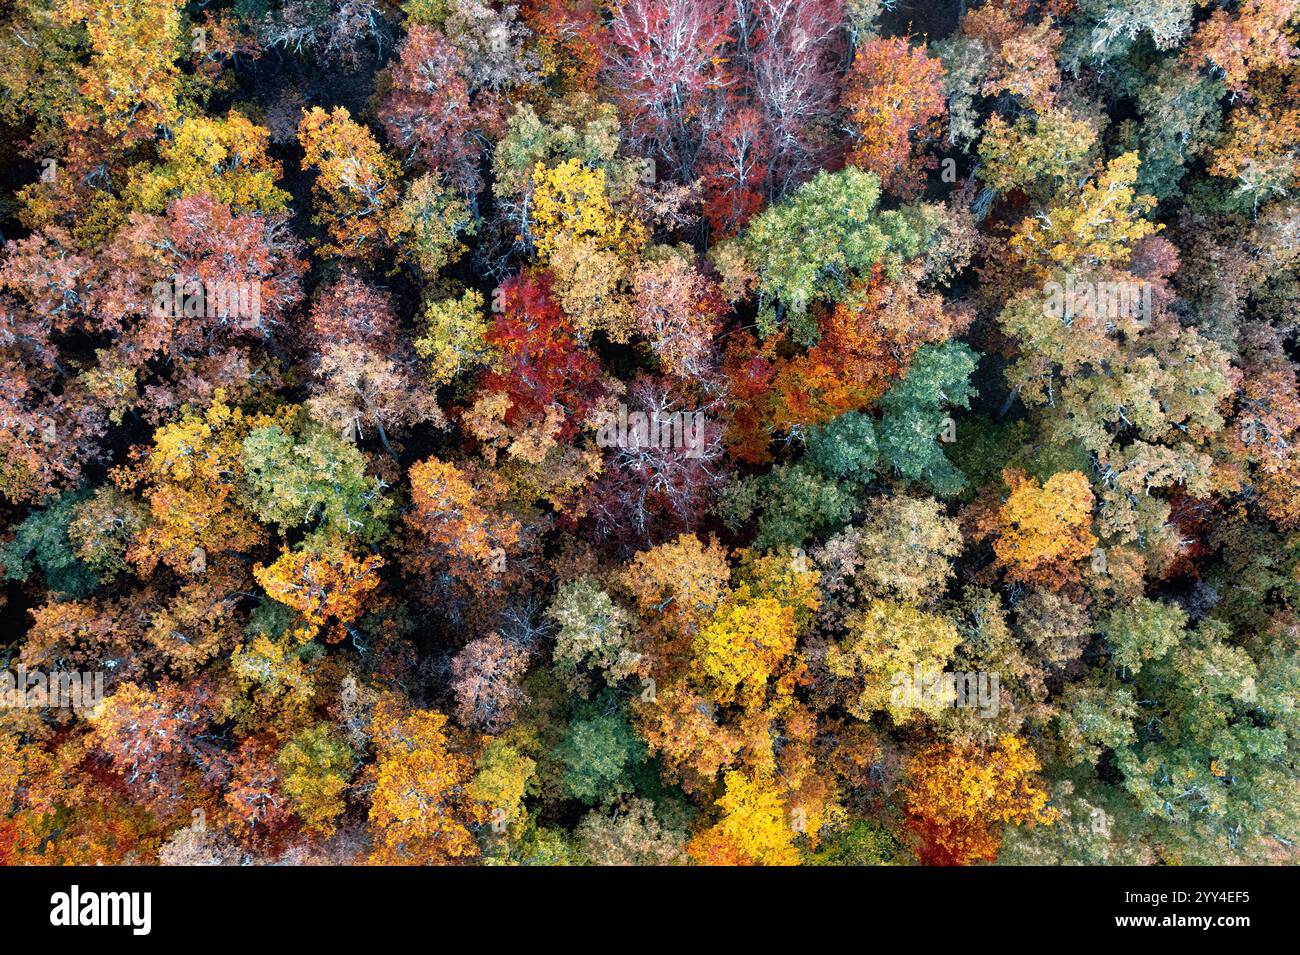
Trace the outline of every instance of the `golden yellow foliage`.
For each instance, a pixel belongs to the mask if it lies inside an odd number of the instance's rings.
[[[849,618],[847,636],[841,644],[833,644],[827,649],[826,664],[832,674],[850,681],[853,693],[847,705],[850,713],[864,720],[883,709],[898,723],[906,722],[923,713],[934,716],[943,701],[895,695],[895,680],[901,675],[911,678],[916,671],[931,675],[945,669],[961,639],[956,627],[944,616],[919,610],[911,604],[877,598],[864,611]]]
[[[304,152],[304,168],[316,168],[319,174],[312,188],[318,208],[313,220],[326,227],[331,241],[320,249],[323,254],[368,260],[379,256],[384,240],[383,225],[397,201],[398,164],[382,150],[368,129],[352,120],[347,109],[337,106],[331,114],[315,106],[303,114],[297,133]]]
[[[733,603],[724,607],[695,637],[693,671],[712,691],[717,702],[724,704],[736,702],[747,709],[755,709],[766,701],[769,680],[782,675],[782,666],[794,652],[796,629],[793,609],[770,597],[761,597],[750,601]]]
[[[688,845],[688,853],[700,863],[711,865],[794,865],[799,863],[799,854],[794,844],[796,829],[782,794],[769,779],[732,770],[725,775],[725,793],[715,802],[724,814],[719,822],[694,837]]]
[[[1072,574],[1071,564],[1091,553],[1097,541],[1090,529],[1094,498],[1086,477],[1079,471],[1062,472],[1051,476],[1043,485],[1019,472],[1008,470],[1002,476],[1012,489],[998,516],[1000,530],[993,546],[998,559],[1013,579],[1049,584],[1060,583]]]
[[[1109,264],[1126,262],[1135,242],[1158,231],[1162,228],[1142,217],[1157,205],[1154,197],[1136,194],[1133,187],[1139,170],[1139,158],[1137,152],[1128,152],[1112,160],[1097,179],[1086,184],[1077,196],[1065,198],[1041,214],[1024,218],[1007,244],[1013,264],[1026,270],[1034,281],[1046,280],[1059,271],[1094,269]]]
[[[328,638],[332,643],[343,639],[348,624],[363,613],[366,599],[380,584],[377,572],[385,562],[376,554],[359,561],[344,550],[322,553],[285,551],[269,568],[259,564],[254,568],[254,575],[272,598],[296,610],[303,619],[294,632],[295,638],[303,642],[311,640],[332,620]]]
[[[922,837],[921,860],[933,864],[962,865],[978,860],[994,861],[1001,842],[1001,826],[1014,823],[1051,823],[1056,817],[1056,811],[1047,807],[1048,795],[1035,775],[1041,767],[1037,755],[1017,736],[1002,736],[990,750],[959,749],[948,744],[937,744],[918,753],[907,765],[909,779],[906,797],[909,825]]]
[[[241,468],[242,441],[252,429],[277,423],[277,418],[264,415],[246,416],[241,409],[229,407],[220,391],[204,413],[188,412],[181,420],[156,430],[152,447],[132,477],[144,482],[152,519],[128,552],[128,558],[148,574],[159,560],[181,574],[203,574],[210,557],[222,551],[251,550],[267,532],[235,502]]]
[[[370,859],[377,864],[443,864],[478,855],[478,846],[468,826],[488,821],[489,809],[470,797],[467,789],[473,774],[473,759],[454,749],[446,734],[447,717],[433,710],[404,711],[391,696],[377,704],[372,729],[377,761],[367,771],[373,786],[369,819],[375,827],[378,843]]]

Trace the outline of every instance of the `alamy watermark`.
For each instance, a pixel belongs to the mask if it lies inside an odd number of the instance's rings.
[[[246,281],[224,282],[208,282],[184,279],[178,275],[170,282],[158,282],[153,285],[154,312],[157,317],[178,319],[200,317],[236,320],[244,327],[257,327],[261,318],[261,283]]]
[[[1149,322],[1152,311],[1151,282],[1134,280],[1106,282],[1077,281],[1068,277],[1064,284],[1055,281],[1044,283],[1043,290],[1045,298],[1043,305],[1044,315],[1068,322],[1077,315],[1097,320],[1112,321],[1129,317],[1143,326]]]
[[[83,891],[74,883],[67,892],[56,892],[50,896],[51,911],[49,917],[50,924],[55,927],[102,926],[117,926],[130,927],[134,936],[150,935],[152,896],[150,891]]]
[[[948,708],[966,708],[978,710],[979,716],[986,719],[996,717],[999,709],[999,678],[996,673],[982,672],[953,672],[926,670],[918,664],[909,671],[897,671],[891,678],[891,705],[897,709],[915,708],[930,711]]]
[[[65,671],[53,673],[32,670],[20,665],[13,670],[0,670],[0,708],[65,708],[77,710],[92,708],[104,697],[104,672]]]
[[[596,442],[601,448],[616,447],[626,450],[658,449],[663,450],[682,450],[687,458],[699,458],[704,454],[705,431],[705,417],[703,412],[629,411],[625,404],[620,403],[617,412],[607,411],[600,414]]]

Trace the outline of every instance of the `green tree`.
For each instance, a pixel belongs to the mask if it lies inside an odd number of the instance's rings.
[[[628,792],[631,788],[630,773],[645,758],[645,746],[621,711],[610,709],[608,701],[598,701],[595,705],[579,708],[555,753],[564,767],[563,784],[565,796],[593,806],[606,798]]]
[[[874,425],[870,415],[852,411],[841,415],[826,424],[810,428],[806,443],[805,461],[830,479],[845,480],[866,484],[874,477],[878,459],[878,452]]]
[[[825,477],[803,462],[789,465],[778,465],[766,474],[744,478],[723,488],[719,505],[723,518],[732,529],[739,529],[753,520],[756,524],[753,546],[761,550],[800,545],[811,537],[823,537],[835,532],[847,523],[854,509],[854,496],[842,485]]]
[[[359,449],[307,419],[298,428],[287,428],[278,424],[253,429],[243,441],[241,458],[244,474],[241,502],[264,523],[278,524],[284,533],[307,530],[307,547],[320,547],[348,539],[374,545],[384,538],[393,503],[383,492],[384,482],[367,474],[367,459]]]
[[[284,744],[276,756],[282,786],[309,831],[328,836],[335,830],[335,821],[345,808],[344,795],[357,764],[355,753],[329,724],[316,724],[301,731]]]
[[[840,301],[853,281],[868,278],[875,266],[882,265],[889,276],[897,278],[903,263],[917,257],[929,234],[922,217],[907,211],[878,211],[880,187],[878,176],[851,166],[837,173],[820,172],[791,196],[756,216],[739,241],[749,268],[757,274],[760,332],[771,336],[784,322],[801,345],[814,345],[820,336],[810,308],[815,302]]]
[[[1177,606],[1143,598],[1139,598],[1128,605],[1118,608],[1099,624],[1111,653],[1114,666],[1130,670],[1140,669],[1145,661],[1160,659],[1181,642],[1187,618],[1185,612]]]
[[[956,425],[948,415],[948,408],[969,408],[970,398],[978,394],[968,381],[980,357],[963,343],[949,341],[939,345],[925,345],[919,348],[905,378],[888,390],[881,401],[883,412],[878,434],[881,456],[898,473],[909,480],[925,482],[936,495],[947,497],[960,493],[967,481],[945,456],[941,443],[954,437]]]
[[[7,580],[27,581],[38,572],[45,586],[55,592],[74,599],[85,597],[97,587],[100,581],[95,569],[79,557],[69,536],[69,527],[76,518],[79,506],[90,497],[87,491],[64,493],[47,507],[33,512],[17,526],[14,539],[0,548],[0,561]]]

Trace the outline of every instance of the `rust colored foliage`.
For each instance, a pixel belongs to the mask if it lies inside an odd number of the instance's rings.
[[[1001,827],[1010,824],[1051,824],[1056,812],[1047,807],[1048,797],[1036,775],[1040,767],[1039,760],[1023,740],[1005,735],[985,751],[964,750],[942,743],[920,751],[909,763],[906,802],[909,824],[921,840],[920,859],[927,864],[962,865],[977,861],[995,861],[1001,839]]]
[[[924,186],[925,174],[938,164],[922,150],[938,139],[947,113],[943,66],[920,49],[912,49],[905,38],[872,39],[858,50],[845,85],[844,103],[857,134],[857,142],[849,160],[879,174],[883,190],[911,198]]]
[[[1300,822],[1300,645],[1300,21],[1295,0],[986,0],[909,5],[883,0],[8,0],[0,13],[0,865],[1169,865],[1295,863]]]
[[[485,336],[499,357],[494,368],[481,377],[481,390],[505,394],[510,403],[503,420],[511,426],[546,417],[553,408],[562,416],[554,439],[561,442],[572,438],[604,391],[599,362],[579,342],[570,323],[551,294],[551,279],[546,272],[524,272],[502,283],[496,296],[502,307]]]

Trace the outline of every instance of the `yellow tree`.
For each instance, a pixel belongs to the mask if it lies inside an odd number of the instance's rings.
[[[1025,270],[1032,283],[1044,281],[1060,271],[1086,270],[1127,262],[1133,243],[1158,231],[1160,227],[1142,217],[1156,205],[1154,197],[1136,194],[1134,187],[1140,165],[1137,152],[1128,152],[1111,161],[1096,180],[1088,183],[1075,195],[1066,195],[1041,214],[1027,217],[1019,224],[1009,242],[1010,261],[1007,266]]]
[[[849,712],[861,719],[868,720],[875,711],[886,710],[896,722],[906,722],[923,713],[933,714],[944,705],[930,694],[896,694],[901,678],[913,679],[918,671],[925,676],[944,671],[961,639],[955,625],[944,616],[923,611],[908,603],[880,599],[871,601],[864,611],[848,618],[848,636],[839,644],[833,644],[827,648],[826,665],[831,673],[850,682],[850,697],[847,704]]]
[[[539,162],[534,169],[531,208],[532,236],[540,264],[550,269],[556,278],[556,296],[580,333],[603,327],[615,341],[626,341],[635,319],[630,294],[629,268],[635,253],[645,244],[646,232],[634,218],[615,209],[608,192],[605,170],[584,165],[580,160],[570,159],[550,169]]]
[[[624,254],[634,252],[644,240],[644,232],[632,218],[616,213],[607,191],[606,173],[603,169],[585,166],[579,159],[570,159],[552,168],[539,163],[533,169],[533,194],[531,206],[533,237],[539,261],[548,264],[562,237],[592,241],[596,247]]]
[[[264,634],[258,634],[245,646],[237,648],[231,655],[230,672],[233,693],[224,699],[224,716],[233,719],[246,733],[265,732],[277,737],[286,737],[302,726],[307,717],[317,690],[312,671],[288,639],[274,640]]]
[[[801,826],[799,817],[788,812],[783,794],[770,779],[732,770],[724,776],[725,792],[716,802],[722,813],[721,819],[713,826],[697,834],[688,845],[688,852],[698,863],[712,865],[794,865],[799,863],[799,854],[793,840]]]
[[[807,668],[797,645],[797,634],[813,617],[818,606],[817,573],[803,555],[740,553],[740,567],[730,576],[724,549],[686,535],[637,556],[620,575],[643,619],[637,637],[647,674],[635,710],[639,730],[670,773],[688,792],[711,791],[721,771],[737,768],[774,779],[791,799],[799,791],[813,817],[820,818],[824,801],[812,798],[817,786],[808,770],[811,743],[816,734],[816,718],[795,698],[795,688],[807,681]]]
[[[489,742],[477,761],[476,772],[467,789],[468,795],[486,809],[493,823],[493,832],[507,832],[512,836],[517,835],[522,828],[527,812],[524,802],[535,776],[536,762],[518,751],[515,747],[496,739]]]
[[[269,568],[259,564],[254,568],[254,575],[272,598],[299,612],[301,621],[294,631],[294,637],[303,642],[311,641],[330,623],[326,638],[331,642],[342,640],[346,634],[348,625],[364,612],[367,597],[380,585],[378,571],[385,563],[377,554],[358,560],[342,549],[333,549],[322,553],[285,551]]]
[[[766,701],[769,681],[786,675],[786,666],[795,649],[796,626],[794,610],[767,596],[748,601],[736,602],[724,607],[707,626],[703,627],[695,638],[692,670],[720,704],[737,703],[748,710],[758,708]]]
[[[330,243],[320,246],[323,254],[368,260],[378,257],[383,244],[383,227],[398,199],[399,170],[396,162],[383,151],[367,128],[353,121],[347,109],[337,106],[331,114],[314,107],[304,113],[298,129],[298,137],[304,151],[304,167],[316,169],[318,176],[312,188],[317,207],[313,221],[327,228]]]
[[[998,533],[993,545],[996,556],[1011,578],[1029,583],[1058,584],[1075,574],[1074,562],[1090,554],[1097,541],[1090,529],[1094,497],[1085,476],[1079,471],[1061,472],[1053,475],[1043,484],[1015,470],[1006,470],[1002,475],[1012,491],[998,513]]]
[[[282,166],[268,155],[269,131],[232,110],[225,119],[197,116],[183,120],[158,147],[161,164],[133,169],[127,195],[141,211],[161,213],[173,199],[205,193],[239,213],[251,212],[272,213],[284,211],[290,196],[275,185],[283,173]]]
[[[159,126],[172,127],[182,111],[181,91],[182,75],[176,63],[183,50],[183,4],[174,0],[124,0],[108,4],[87,0],[65,0],[57,5],[57,18],[67,24],[83,23],[92,48],[88,63],[78,69],[82,81],[81,92],[109,136],[118,137],[122,146],[153,137]]]
[[[468,788],[474,773],[474,760],[454,748],[445,731],[447,717],[433,710],[406,710],[394,697],[385,697],[376,706],[371,728],[376,760],[367,770],[367,781],[373,786],[369,819],[374,828],[376,845],[370,860],[377,864],[448,864],[478,855],[478,846],[469,827],[489,820],[489,809],[472,797]]]
[[[713,541],[703,542],[693,534],[684,534],[675,539],[635,555],[618,579],[633,596],[638,609],[649,625],[659,630],[693,634],[712,614],[727,594],[730,571],[725,548]]]
[[[975,748],[958,748],[942,742],[920,751],[907,765],[908,782],[905,799],[909,825],[921,838],[920,859],[927,864],[962,865],[978,860],[995,861],[1001,842],[1001,827],[1007,824],[1052,823],[1057,812],[1047,807],[1048,795],[1036,774],[1041,767],[1037,756],[1020,737],[1002,736],[996,745],[986,750]]]
[[[336,829],[335,820],[345,810],[344,795],[356,762],[355,755],[344,740],[327,724],[322,723],[303,730],[286,743],[275,756],[283,790],[290,798],[298,815],[303,821],[308,832],[326,837],[332,835]]]
[[[120,474],[120,481],[127,485],[142,480],[150,509],[150,522],[128,551],[128,558],[149,574],[160,560],[179,573],[198,574],[205,572],[209,557],[224,551],[249,551],[266,533],[251,516],[235,503],[242,471],[242,441],[252,429],[276,423],[276,419],[262,415],[246,416],[241,409],[228,406],[220,392],[203,413],[189,412],[181,420],[156,430],[153,443],[134,472]]]
[[[1078,118],[1065,109],[1040,110],[1033,119],[1024,114],[1011,125],[995,112],[985,125],[979,147],[979,178],[1002,194],[1018,188],[1035,195],[1046,189],[1049,195],[1068,182],[1084,168],[1096,146],[1098,135],[1096,128],[1085,119]]]
[[[448,384],[464,372],[475,369],[487,363],[492,357],[492,347],[484,340],[490,326],[484,295],[475,289],[464,289],[459,296],[431,299],[424,304],[424,332],[413,341],[417,355],[427,363],[429,381],[436,387]]]

